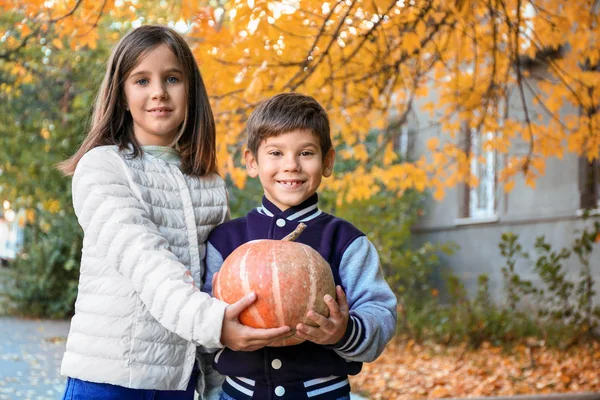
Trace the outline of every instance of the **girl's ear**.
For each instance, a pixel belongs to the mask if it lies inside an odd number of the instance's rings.
[[[244,156],[246,163],[246,167],[248,175],[252,178],[256,178],[258,175],[258,164],[256,158],[252,152],[248,149],[247,148],[244,152]]]
[[[325,156],[323,163],[323,175],[324,177],[328,177],[332,175],[334,167],[335,161],[335,152],[334,148],[330,148],[330,149]]]

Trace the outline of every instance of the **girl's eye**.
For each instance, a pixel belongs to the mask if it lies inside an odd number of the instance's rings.
[[[146,79],[144,78],[142,79],[138,79],[140,80],[136,81],[136,84],[143,86],[147,85],[150,82]]]
[[[279,156],[283,154],[279,151],[271,151],[269,154],[273,156]]]
[[[173,84],[179,82],[179,79],[176,77],[172,76],[167,78],[167,83]]]
[[[311,151],[302,151],[300,154],[303,156],[311,156],[315,154]]]

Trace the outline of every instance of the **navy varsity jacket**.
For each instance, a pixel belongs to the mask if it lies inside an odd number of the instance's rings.
[[[336,345],[324,346],[307,341],[299,345],[284,347],[268,347],[252,352],[237,352],[226,348],[216,354],[213,365],[218,372],[227,376],[222,390],[236,399],[336,399],[351,392],[347,376],[356,374],[361,370],[362,362],[375,361],[395,332],[397,318],[396,311],[396,297],[383,278],[376,249],[363,233],[346,221],[318,210],[318,195],[314,194],[303,203],[282,212],[263,196],[262,206],[252,210],[244,217],[229,221],[215,228],[209,236],[207,245],[205,286],[202,291],[211,292],[212,278],[228,255],[239,246],[249,241],[259,239],[281,239],[292,231],[302,222],[308,226],[295,241],[306,244],[318,251],[331,267],[336,285],[341,285],[346,294],[350,310],[350,316],[344,337]]]

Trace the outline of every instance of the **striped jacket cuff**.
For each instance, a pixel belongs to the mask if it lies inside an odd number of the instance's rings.
[[[350,316],[345,334],[339,342],[333,345],[325,347],[347,353],[351,353],[356,350],[365,339],[365,331],[364,326],[362,322],[358,317],[354,316]]]

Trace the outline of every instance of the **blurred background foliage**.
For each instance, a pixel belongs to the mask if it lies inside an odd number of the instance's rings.
[[[497,267],[503,272],[506,304],[495,304],[491,301],[488,276],[480,275],[477,295],[469,298],[460,280],[439,263],[440,253],[450,254],[457,249],[453,244],[414,243],[410,230],[413,223],[428,211],[423,207],[429,193],[408,188],[399,196],[380,182],[361,188],[368,192],[368,196],[360,196],[350,203],[338,201],[342,197],[351,197],[352,172],[368,161],[373,172],[378,167],[390,168],[415,160],[390,159],[387,152],[382,151],[381,130],[362,131],[360,144],[337,138],[338,154],[354,154],[361,145],[362,157],[338,157],[335,180],[349,184],[337,187],[328,183],[321,194],[321,208],[351,221],[364,231],[379,251],[383,270],[399,299],[399,334],[418,340],[432,340],[444,343],[467,342],[475,347],[486,341],[508,343],[532,337],[563,347],[596,335],[599,315],[594,300],[596,283],[588,272],[598,254],[593,255],[600,232],[598,225],[590,223],[589,229],[576,233],[572,245],[556,251],[540,237],[535,249],[520,249],[517,236],[507,233],[499,239],[499,250],[507,264]],[[58,26],[48,26],[42,35],[32,36],[17,53],[0,53],[0,197],[12,200],[13,208],[26,210],[23,226],[26,232],[25,245],[21,254],[3,273],[6,311],[27,316],[61,318],[68,317],[72,312],[76,293],[82,234],[74,215],[71,203],[70,179],[61,176],[54,166],[75,152],[86,133],[93,103],[110,50],[118,38],[135,24],[133,18],[114,19],[102,18],[94,26],[94,40],[76,46],[58,31]],[[235,185],[231,175],[226,175],[229,183],[232,216],[240,216],[259,203],[262,193],[257,181],[249,181],[243,185]],[[513,266],[516,258],[526,262],[542,283],[538,288],[518,275]],[[576,257],[582,266],[579,279],[571,281],[563,272],[561,260]],[[133,14],[156,15],[144,22],[161,22],[156,13],[162,6],[148,3],[137,8]],[[23,17],[19,13],[1,12],[0,26],[17,26]],[[12,34],[20,40],[27,36],[27,32],[22,30]],[[527,306],[537,302],[539,312],[533,313]],[[557,305],[548,300],[561,300]],[[443,162],[435,168],[444,169]]]

